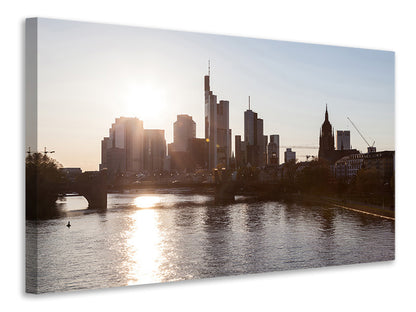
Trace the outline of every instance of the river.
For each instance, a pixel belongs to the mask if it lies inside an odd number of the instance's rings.
[[[65,214],[56,220],[26,221],[27,262],[27,291],[36,293],[124,286],[242,274],[378,261],[394,260],[395,252],[395,221],[330,206],[311,205],[274,201],[256,202],[239,196],[233,204],[215,204],[210,195],[196,195],[185,189],[172,190],[144,191],[128,194],[108,194],[108,208],[106,212],[87,211],[88,202],[81,196],[67,197],[57,205]],[[65,226],[70,220],[72,227]]]

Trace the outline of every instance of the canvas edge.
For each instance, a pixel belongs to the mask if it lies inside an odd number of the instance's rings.
[[[24,88],[25,96],[25,152],[29,152],[29,147],[33,152],[37,152],[37,127],[38,77],[38,18],[27,18],[25,21],[25,37],[24,41],[25,45],[24,49],[25,57],[25,62],[24,66],[25,70],[25,84]],[[26,293],[38,293],[37,267],[37,238],[35,239],[33,247],[33,242],[29,243],[26,236],[25,257],[25,289]],[[29,262],[34,272],[34,276],[29,276],[30,271],[28,266]],[[34,251],[29,254],[29,250]],[[26,196],[25,198],[25,207],[26,205]]]

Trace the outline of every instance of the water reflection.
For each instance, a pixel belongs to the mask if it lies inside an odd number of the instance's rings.
[[[230,206],[225,206],[213,205],[205,208],[204,229],[206,236],[206,241],[204,245],[204,250],[203,261],[206,265],[205,267],[206,271],[202,274],[209,276],[215,274],[219,270],[223,270],[223,272],[227,274],[230,269],[230,258],[229,256],[230,252],[228,235],[230,230]]]
[[[338,208],[278,202],[259,202],[247,201],[218,205],[204,195],[177,193],[169,189],[169,193],[109,194],[107,212],[96,213],[81,209],[82,201],[77,198],[68,198],[61,206],[67,213],[65,219],[44,220],[37,223],[27,221],[27,239],[38,249],[28,250],[29,254],[37,253],[30,258],[37,258],[36,268],[29,267],[28,278],[38,276],[39,292],[86,288],[110,287],[229,275],[234,274],[260,272],[394,259],[394,221],[381,219]],[[70,230],[65,226],[69,217],[73,225]]]
[[[140,196],[135,198],[134,201],[134,205],[138,208],[144,208],[144,209],[153,207],[161,202],[161,198],[158,196],[152,196],[148,195],[150,196]]]
[[[264,213],[264,203],[259,203],[257,204],[247,205],[245,210],[246,218],[246,225],[247,231],[251,232],[252,231],[260,231],[264,225],[264,221],[263,223],[262,220]]]
[[[331,265],[334,261],[335,257],[335,253],[337,249],[337,244],[335,240],[335,227],[334,223],[335,216],[334,209],[327,209],[321,210],[320,215],[316,212],[314,212],[314,219],[318,221],[317,227],[319,227],[319,235],[316,240],[317,250],[317,255],[320,260],[320,265]]]
[[[158,267],[161,260],[161,238],[157,210],[153,209],[148,209],[153,207],[161,201],[160,197],[156,196],[140,196],[134,199],[134,205],[138,208],[143,208],[135,211],[130,217],[130,229],[125,233],[128,249],[128,285],[137,284],[160,282],[161,280]]]

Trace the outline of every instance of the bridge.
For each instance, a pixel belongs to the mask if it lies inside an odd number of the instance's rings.
[[[241,180],[236,179],[236,177],[233,177],[231,172],[224,169],[222,170],[215,170],[214,173],[215,195],[215,200],[220,202],[227,201],[234,201],[236,195],[247,195],[264,198],[276,198],[280,196],[285,190],[280,187],[277,183],[269,182],[265,182]]]
[[[227,201],[234,201],[236,192],[240,185],[233,178],[230,171],[225,170],[225,168],[221,170],[214,169],[214,173],[215,195],[215,200],[220,202]]]
[[[107,209],[107,175],[106,171],[93,171],[89,172],[85,172],[81,174],[73,181],[67,182],[60,193],[66,194],[71,193],[77,193],[82,196],[85,197],[88,202],[88,209],[101,210]]]

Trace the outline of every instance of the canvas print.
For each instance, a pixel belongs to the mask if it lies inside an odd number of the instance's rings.
[[[287,270],[395,260],[395,205],[394,52],[272,40],[38,18],[26,19],[26,156],[26,292],[41,293],[138,285]]]

